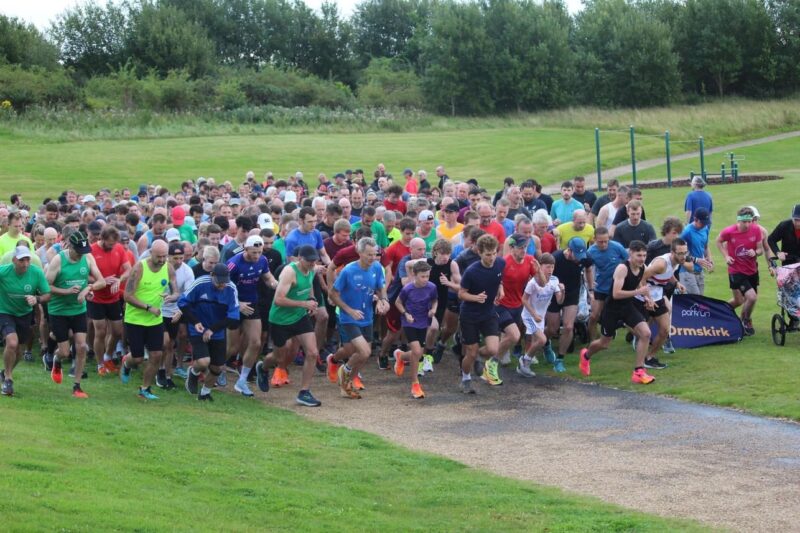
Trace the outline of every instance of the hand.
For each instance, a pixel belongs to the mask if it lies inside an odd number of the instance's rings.
[[[203,332],[202,340],[203,338],[203,342],[209,342],[213,334],[213,330],[207,329]]]
[[[542,317],[539,315],[534,313],[532,316],[534,321],[536,322],[540,322],[542,321]]]
[[[363,312],[359,311],[360,310],[351,309],[348,313],[354,320],[359,321],[363,320],[364,316]],[[380,308],[380,302],[378,305],[379,305]]]
[[[775,277],[776,275],[776,269],[771,266],[769,268],[769,272],[771,277]]]
[[[78,303],[83,303],[86,299],[86,298],[90,291],[89,287],[86,288],[86,289],[78,293],[77,297],[76,299]]]
[[[560,290],[560,292],[564,293],[565,291],[565,285],[563,283],[559,283],[558,285]]]
[[[677,283],[676,287],[680,294],[686,294],[687,291],[685,286],[683,284],[679,283]]]
[[[645,300],[645,305],[646,309],[651,310],[655,310],[655,303],[651,298],[650,300],[649,298]]]
[[[405,312],[404,315],[406,319],[409,323],[413,323],[414,321],[414,317],[409,312]]]
[[[180,296],[179,294],[172,294],[164,297],[164,302],[167,303],[172,303],[177,302]]]
[[[646,285],[644,285],[639,287],[635,290],[635,294],[641,296],[649,296],[649,287]]]
[[[246,316],[249,316],[254,313],[254,309],[250,306],[248,302],[240,302],[239,306],[240,312]]]
[[[383,299],[379,300],[376,306],[376,310],[378,314],[382,315],[386,314],[389,310],[389,303],[386,299]]]
[[[746,250],[747,257],[756,257],[757,254],[755,250],[750,249]]]
[[[327,267],[323,265],[319,264],[318,264],[314,266],[314,272],[320,274],[320,273],[324,273],[327,271]]]
[[[726,264],[731,265],[734,263],[734,258],[729,256],[726,256],[725,258]]]
[[[149,310],[150,313],[157,317],[161,316],[161,311],[160,307],[155,306],[151,306]]]
[[[787,256],[785,252],[778,252],[777,254],[777,258],[782,261],[785,261]]]
[[[120,284],[119,280],[118,280],[111,284],[110,285],[110,290],[112,294],[116,294],[119,292]]]
[[[305,308],[308,312],[313,313],[317,310],[318,306],[318,302],[315,300],[308,300],[304,302],[303,303],[303,308]]]
[[[557,227],[557,226],[561,225],[561,221],[559,219],[555,219],[554,221],[553,219],[553,226]]]
[[[443,274],[440,274],[440,279],[439,277],[440,284],[445,285],[447,285],[449,282],[448,278]]]
[[[485,303],[487,298],[486,292],[484,291],[477,295],[473,295],[475,298],[474,302],[481,303]]]
[[[107,286],[110,286],[116,283],[118,284],[120,280],[115,276],[109,276],[105,278],[105,279]]]
[[[436,314],[435,309],[432,308],[428,313],[428,317],[431,318],[433,318],[435,315]]]
[[[37,304],[37,300],[35,296],[30,295],[26,295],[25,298],[27,304],[31,306],[33,306]]]
[[[707,271],[709,271],[713,270],[713,263],[711,260],[701,259],[697,259],[697,264],[703,269]]]
[[[76,285],[74,285],[69,289],[71,294],[78,294],[80,293],[82,289],[78,286]]]
[[[181,311],[177,311],[173,317],[172,318],[171,323],[178,323],[180,320],[182,316],[182,315]]]
[[[194,325],[196,332],[203,334],[205,332],[205,328],[202,323],[199,322]]]

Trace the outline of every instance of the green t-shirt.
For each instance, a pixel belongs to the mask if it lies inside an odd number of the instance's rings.
[[[21,234],[16,237],[12,238],[9,233],[4,233],[0,238],[0,257],[11,251],[15,249],[19,240],[23,240],[27,241],[31,250],[33,250],[33,244],[31,240],[23,234]]]
[[[181,240],[194,244],[197,242],[197,238],[192,227],[188,226],[187,224],[183,224],[177,228],[179,232]]]
[[[373,237],[380,248],[385,249],[390,244],[384,225],[376,220],[371,223],[370,229]],[[362,226],[362,222],[358,221],[351,226],[351,237],[353,237],[358,229]]]
[[[423,237],[416,233],[415,236],[424,240],[426,244],[426,253],[425,251],[427,257],[431,257],[432,251],[433,246],[437,239],[436,230],[433,228],[427,237]]]
[[[277,250],[280,254],[282,259],[282,263],[286,262],[285,239],[278,237],[274,240],[273,249]]]
[[[0,266],[0,292],[2,296],[0,300],[0,313],[21,317],[31,312],[32,308],[25,300],[26,295],[36,296],[50,293],[49,285],[42,269],[34,265],[30,265],[26,272],[20,276],[16,273],[14,264]]]
[[[296,301],[304,301],[308,300],[311,294],[312,284],[315,273],[312,269],[307,275],[302,273],[296,263],[291,263],[285,268],[291,268],[295,271],[296,282],[289,290],[286,295],[288,299]],[[297,323],[307,312],[306,308],[298,307],[282,307],[277,305],[273,302],[269,312],[269,322],[278,325],[289,325]]]

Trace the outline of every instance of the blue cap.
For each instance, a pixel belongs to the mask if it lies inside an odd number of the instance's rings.
[[[586,244],[582,238],[578,237],[574,237],[569,241],[568,246],[569,250],[571,251],[576,260],[581,260],[587,257],[587,251]]]

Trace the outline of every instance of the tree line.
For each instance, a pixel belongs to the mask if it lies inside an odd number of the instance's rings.
[[[733,94],[758,98],[794,93],[800,84],[800,5],[797,0],[586,0],[583,11],[571,17],[562,1],[496,0],[458,2],[450,0],[362,0],[349,18],[343,17],[332,2],[315,12],[299,0],[145,0],[103,4],[83,3],[60,14],[45,33],[21,21],[0,16],[0,98],[9,98],[18,109],[30,103],[77,103],[91,107],[147,107],[185,109],[206,105],[234,108],[247,105],[409,107],[450,114],[475,115],[556,108],[571,105],[618,106],[654,106]]]

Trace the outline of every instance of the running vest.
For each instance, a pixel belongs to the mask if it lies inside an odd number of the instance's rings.
[[[142,263],[142,277],[134,293],[141,302],[151,307],[161,308],[163,301],[163,295],[169,294],[169,268],[167,262],[156,272],[152,272],[148,265],[148,260],[144,259]],[[149,312],[126,303],[124,321],[126,323],[144,326],[155,326],[161,324],[164,319],[160,316],[155,316]]]
[[[294,270],[296,278],[295,284],[291,287],[287,293],[287,298],[296,301],[307,301],[310,297],[314,274],[313,269],[307,274],[303,274],[296,263],[290,263],[290,267]],[[269,322],[280,325],[290,325],[296,323],[308,312],[305,308],[299,307],[285,307],[279,306],[273,302],[269,314]]]
[[[625,261],[624,264],[627,270],[627,273],[623,283],[622,290],[629,291],[636,290],[640,285],[644,272],[644,267],[640,268],[639,273],[635,275],[632,271],[629,261]],[[607,301],[607,305],[611,307],[622,307],[633,299],[631,298],[615,299],[613,296],[613,284],[609,300]]]
[[[615,219],[618,209],[614,207],[613,202],[608,204],[607,205],[608,213],[608,217],[604,225],[606,228],[610,229],[613,224],[613,220]]]
[[[675,271],[671,259],[671,252],[657,257],[653,260],[662,259],[665,261],[667,266],[665,272],[661,274],[653,276],[647,280],[650,290],[650,297],[656,302],[663,298],[663,288],[667,285],[674,275]],[[643,300],[643,297],[637,297],[637,299]]]
[[[61,266],[60,271],[52,286],[62,289],[68,289],[74,286],[78,286],[81,290],[85,289],[88,284],[89,268],[87,259],[85,255],[81,255],[80,259],[76,262],[72,262],[69,258],[68,252],[62,251],[58,253],[61,258]],[[48,310],[49,314],[57,316],[74,316],[86,312],[86,302],[79,303],[77,299],[77,294],[61,295],[53,293],[48,304]]]

